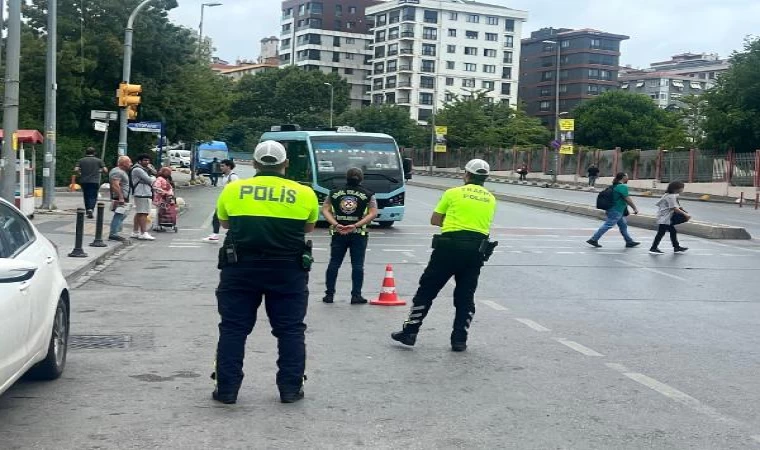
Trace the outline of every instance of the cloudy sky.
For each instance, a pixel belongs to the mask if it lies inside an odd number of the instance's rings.
[[[623,45],[622,63],[645,68],[650,62],[668,59],[671,55],[687,51],[717,53],[726,57],[734,50],[741,49],[744,38],[749,34],[760,35],[760,0],[692,0],[685,2],[666,0],[480,0],[486,2],[529,11],[530,17],[523,30],[523,38],[535,30],[547,26],[578,28],[592,28],[631,36]],[[280,0],[217,0],[225,5],[206,9],[204,33],[213,39],[218,56],[229,61],[234,61],[238,58],[252,59],[257,57],[260,49],[259,42],[263,37],[274,35],[279,36]],[[188,27],[198,28],[201,3],[208,0],[179,0],[180,7],[171,13],[173,21]]]

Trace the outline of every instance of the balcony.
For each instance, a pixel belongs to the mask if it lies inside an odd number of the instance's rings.
[[[397,99],[396,103],[400,105],[410,105],[411,103],[411,98],[409,97],[401,97]]]
[[[388,50],[388,56],[393,56],[398,55],[399,51],[397,50]]]
[[[386,83],[385,88],[386,89],[395,89],[396,87],[396,83]]]
[[[423,49],[422,54],[424,56],[436,57],[436,51],[434,50],[427,49]]]
[[[400,33],[400,39],[403,40],[414,39],[415,35],[416,34],[412,31],[405,31]]]
[[[411,81],[401,81],[397,83],[398,89],[412,89],[412,85]]]
[[[402,48],[401,50],[400,48],[400,53],[402,56],[405,55],[410,56],[414,54],[414,49],[412,48]]]
[[[420,85],[420,89],[433,89],[435,88],[433,83],[421,83]]]
[[[413,70],[412,65],[401,65],[399,66],[398,67],[398,71],[401,72],[412,72]]]
[[[405,15],[400,19],[404,22],[416,22],[416,18],[415,15]]]

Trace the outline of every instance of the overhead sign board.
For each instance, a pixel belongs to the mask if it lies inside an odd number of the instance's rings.
[[[161,122],[136,122],[130,123],[128,125],[129,130],[135,132],[143,132],[160,134],[162,130],[162,126]]]
[[[118,112],[114,111],[110,111],[92,110],[91,113],[91,120],[110,121],[118,121]]]

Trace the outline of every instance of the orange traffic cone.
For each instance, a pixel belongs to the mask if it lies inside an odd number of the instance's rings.
[[[399,299],[396,291],[395,282],[392,265],[386,265],[386,273],[383,282],[381,292],[377,300],[372,301],[369,303],[373,305],[390,306],[401,306],[406,305],[406,301]]]

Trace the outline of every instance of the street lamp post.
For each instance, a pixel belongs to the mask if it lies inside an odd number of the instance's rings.
[[[546,40],[542,43],[553,44],[556,50],[556,59],[555,90],[555,112],[554,135],[555,142],[560,142],[560,131],[559,122],[561,114],[560,111],[560,86],[561,46],[559,40]],[[553,155],[553,164],[554,168],[552,178],[553,184],[557,185],[557,178],[559,171],[559,157],[560,147],[557,148]]]
[[[55,209],[55,188],[57,145],[57,47],[57,6],[58,0],[48,0],[48,6],[47,60],[45,118],[45,147],[43,163],[43,196],[42,209],[50,210]]]
[[[123,71],[123,83],[130,83],[131,71],[132,48],[133,36],[133,28],[134,22],[139,12],[154,0],[144,0],[132,12],[128,20],[125,32]],[[120,130],[118,148],[119,157],[127,154],[128,112],[127,106],[120,108]]]
[[[222,3],[214,2],[210,3],[201,3],[201,17],[199,27],[199,32],[198,55],[198,59],[200,63],[202,59],[203,37],[203,31],[205,7],[213,7],[222,6]]]
[[[6,56],[6,62],[3,123],[4,135],[2,146],[2,159],[0,159],[0,196],[11,203],[15,202],[15,192],[16,168],[17,160],[12,136],[18,131],[20,70],[21,12],[22,0],[9,0],[8,5]]]
[[[329,125],[331,129],[333,126],[334,104],[334,86],[332,83],[326,82],[323,84],[330,87],[330,116]]]

